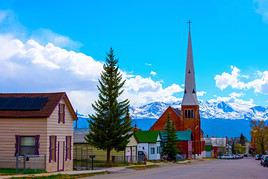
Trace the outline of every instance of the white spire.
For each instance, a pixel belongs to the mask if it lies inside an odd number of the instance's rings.
[[[190,25],[191,22],[189,20],[189,29],[188,40],[187,59],[186,63],[185,80],[185,87],[184,94],[182,102],[182,105],[198,105],[198,102],[196,94],[195,76],[193,59],[192,46],[191,38]]]

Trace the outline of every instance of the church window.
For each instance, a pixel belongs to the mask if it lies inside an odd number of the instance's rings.
[[[185,110],[184,114],[185,116],[185,118],[192,118],[190,119],[194,118],[194,111],[192,110]]]

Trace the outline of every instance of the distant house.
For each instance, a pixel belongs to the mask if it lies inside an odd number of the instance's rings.
[[[85,138],[88,133],[89,133],[89,129],[87,128],[75,128],[74,131],[74,145],[73,149],[74,167],[76,169],[80,169],[82,168],[89,169],[92,167],[89,165],[82,161],[87,160],[88,160],[90,155],[95,155],[95,160],[106,162],[106,152],[107,151],[98,149],[88,143],[87,142]],[[118,151],[112,150],[111,153],[111,157],[112,161],[115,160],[119,161],[123,161],[124,159],[124,151]]]
[[[138,146],[138,142],[133,134],[130,138],[128,143],[125,149],[125,159],[126,161],[132,163],[133,161],[133,163],[137,162],[137,158],[138,154],[137,151]]]
[[[138,131],[134,133],[134,136],[137,142],[137,153],[142,152],[145,154],[147,159],[150,160],[160,160],[161,155],[161,141],[160,132],[158,131]]]
[[[225,137],[220,137],[222,138],[216,137],[213,137],[209,138],[204,138],[205,144],[205,149],[206,153],[205,156],[208,157],[212,157],[216,158],[220,155],[224,154],[226,151],[227,143],[228,139]]]
[[[176,144],[180,154],[183,154],[185,158],[190,158],[192,154],[192,135],[191,130],[187,130],[183,131],[176,131]],[[167,142],[167,132],[163,131],[160,132],[161,138],[163,143]]]
[[[27,168],[39,168],[44,169],[48,172],[63,171],[73,170],[73,121],[77,119],[75,112],[65,92],[61,92],[59,93],[36,93],[14,94],[0,94],[0,168],[16,168],[16,157],[24,156],[28,156],[27,163],[26,161]]]

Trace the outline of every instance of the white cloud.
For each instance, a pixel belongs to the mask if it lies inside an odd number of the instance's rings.
[[[156,76],[158,74],[154,71],[151,71],[150,74],[152,76]]]
[[[205,91],[198,91],[197,94],[197,96],[201,97],[207,94],[206,93]]]
[[[182,87],[176,84],[173,84],[165,88],[163,86],[161,81],[155,81],[150,78],[145,78],[139,75],[127,79],[125,86],[125,93],[124,95],[130,99],[132,105],[139,105],[147,103],[156,101],[169,102],[173,102],[178,101],[178,98],[174,95],[183,91]]]
[[[214,77],[216,84],[217,87],[222,90],[227,89],[225,88],[230,87],[234,89],[254,89],[254,92],[257,93],[268,94],[268,71],[262,71],[264,72],[258,71],[257,74],[258,74],[257,78],[250,81],[246,82],[241,81],[241,78],[244,78],[245,75],[241,75],[240,73],[240,69],[234,66],[231,66],[232,72],[230,73],[224,72],[221,74]]]
[[[31,38],[39,42],[41,42],[44,44],[51,43],[57,46],[65,48],[76,49],[80,47],[81,47],[82,44],[73,40],[66,36],[61,35],[51,31],[52,30],[46,29],[40,29],[32,33],[32,35]]]
[[[235,66],[231,66],[232,72],[230,73],[223,72],[221,75],[216,75],[214,78],[216,82],[216,86],[222,90],[230,86],[233,88],[241,89],[245,88],[245,84],[244,83],[239,81],[240,70],[236,67]]]
[[[97,99],[98,93],[97,89],[98,79],[103,66],[103,63],[96,60],[86,54],[80,53],[62,48],[52,43],[48,43],[44,45],[35,40],[31,39],[23,41],[10,34],[0,34],[0,44],[6,44],[1,46],[0,47],[0,64],[1,68],[0,83],[0,88],[2,92],[34,92],[57,91],[67,91],[74,106],[80,113],[87,114],[92,112],[91,104]],[[176,84],[164,87],[162,81],[153,81],[150,77],[146,78],[139,75],[129,74],[126,72],[122,72],[123,76],[126,80],[124,97],[130,99],[132,105],[141,104],[157,101],[172,102],[179,100],[177,99],[176,94],[183,91],[182,87]]]
[[[145,65],[151,67],[153,65],[150,63],[145,63]]]
[[[264,22],[268,23],[268,0],[254,0],[255,9],[257,14],[261,15]]]

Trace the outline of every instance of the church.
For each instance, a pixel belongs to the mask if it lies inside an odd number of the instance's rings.
[[[180,141],[176,144],[181,153],[186,155],[187,158],[191,158],[192,155],[196,157],[197,156],[201,156],[202,152],[204,148],[203,133],[201,129],[200,116],[199,109],[199,105],[196,92],[195,76],[193,56],[191,36],[190,22],[189,21],[188,43],[186,63],[185,78],[184,94],[181,106],[181,109],[174,108],[170,106],[166,110],[158,120],[153,125],[150,130],[164,131],[166,126],[167,118],[168,114],[175,128],[177,132],[191,131],[191,139],[188,141]]]

